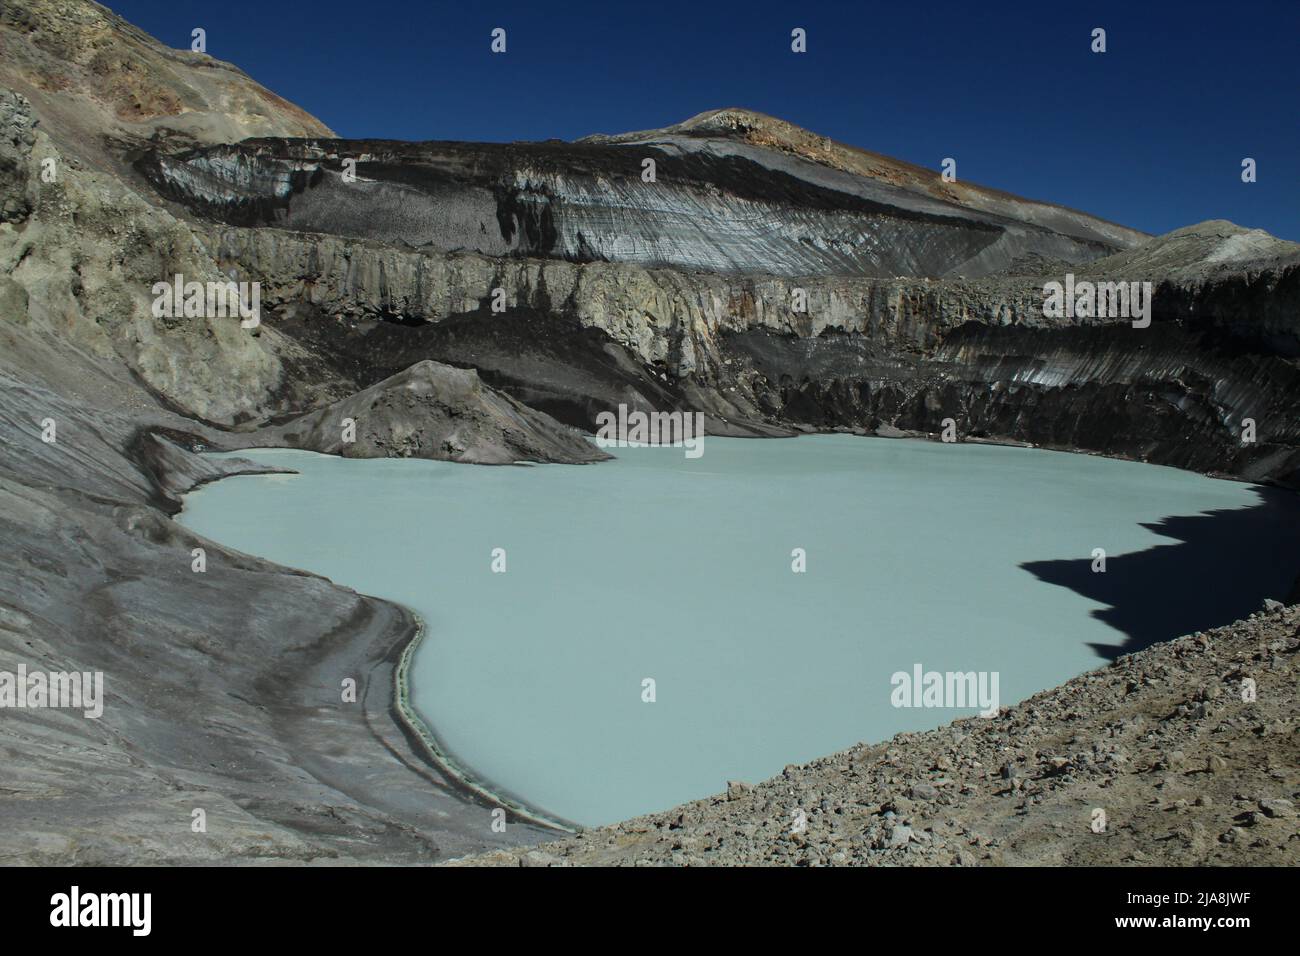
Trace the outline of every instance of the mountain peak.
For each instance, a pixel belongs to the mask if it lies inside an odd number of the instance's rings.
[[[704,111],[678,123],[660,129],[583,137],[580,142],[610,145],[655,144],[673,140],[689,148],[693,141],[722,141],[740,148],[760,149],[783,154],[830,169],[871,180],[969,210],[1005,217],[1124,247],[1149,239],[1148,234],[1063,206],[1016,195],[963,180],[945,181],[937,168],[926,167],[847,144],[762,112],[742,107],[727,107]]]

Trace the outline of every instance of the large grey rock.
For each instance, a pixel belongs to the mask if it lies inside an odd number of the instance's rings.
[[[10,90],[0,88],[0,222],[9,222],[24,219],[30,211],[32,202],[28,190],[29,171],[27,161],[35,141],[36,120],[26,99]]]
[[[483,464],[509,464],[520,461],[582,463],[610,459],[580,433],[482,383],[475,369],[460,369],[426,360],[350,397],[284,425],[260,429],[253,440],[260,445],[286,445],[354,458],[413,457]]]

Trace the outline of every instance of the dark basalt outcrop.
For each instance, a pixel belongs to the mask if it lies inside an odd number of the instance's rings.
[[[1012,440],[1052,448],[1089,451],[1300,487],[1300,370],[1286,360],[1206,347],[1207,335],[1177,325],[1159,326],[1135,349],[1132,329],[1114,326],[1052,330],[1015,329],[971,323],[954,330],[925,358],[884,360],[865,354],[860,339],[824,335],[811,350],[805,342],[757,331],[729,338],[728,347],[754,374],[750,381],[757,404],[772,417],[824,429],[847,427],[874,431],[884,424],[905,432],[938,435],[951,417],[963,438]],[[1243,444],[1241,437],[1246,419],[1256,420],[1256,441]]]

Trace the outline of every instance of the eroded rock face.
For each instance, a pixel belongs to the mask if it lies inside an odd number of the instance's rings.
[[[65,375],[54,354],[71,348],[103,364],[127,367],[164,401],[206,420],[231,423],[259,415],[273,400],[283,375],[274,336],[260,341],[234,323],[219,319],[154,317],[152,285],[172,273],[202,282],[228,279],[194,242],[186,225],[144,201],[109,175],[75,167],[39,128],[27,164],[34,171],[47,159],[53,162],[57,177],[32,191],[33,202],[20,229],[0,227],[0,269],[25,292],[25,314],[0,314],[5,334],[18,335],[32,343],[18,346],[10,358],[27,366],[47,365],[50,377]]]
[[[0,90],[0,223],[23,220],[31,210],[31,199],[28,187],[28,158],[36,141],[35,132],[36,120],[26,99],[9,90]]]
[[[125,400],[159,403],[205,421],[228,426],[284,413],[341,397],[340,384],[314,373],[311,357],[272,329],[242,329],[239,322],[222,318],[156,314],[154,287],[160,281],[226,282],[239,278],[210,258],[188,224],[141,196],[112,172],[95,169],[76,159],[37,117],[26,97],[0,87],[0,163],[13,171],[0,182],[0,201],[10,222],[0,221],[0,338],[6,346],[0,357],[0,369],[20,369],[24,378],[76,396],[111,386]],[[148,395],[125,397],[143,386]]]
[[[825,336],[813,342],[755,332],[730,338],[727,346],[745,372],[755,403],[772,416],[822,429],[847,428],[877,432],[883,424],[907,434],[939,435],[950,418],[961,440],[1010,440],[1051,448],[1090,451],[1300,487],[1300,370],[1280,358],[1219,351],[1206,343],[1214,335],[1175,324],[1156,326],[1134,347],[1139,331],[1120,326],[1061,329],[992,328],[972,322],[948,333],[937,347],[924,357],[884,359],[870,356],[852,336]],[[1246,421],[1255,421],[1254,441],[1242,442]]]
[[[155,196],[141,196],[129,163],[145,145],[164,150],[260,135],[329,135],[328,127],[261,87],[236,68],[204,54],[169,49],[100,5],[84,0],[12,0],[0,6],[0,274],[0,332],[8,348],[0,367],[21,368],[25,377],[70,394],[106,394],[147,405],[158,403],[224,426],[254,420],[340,397],[332,383],[318,381],[301,392],[293,382],[308,382],[310,358],[275,333],[251,335],[235,323],[217,320],[159,318],[153,314],[153,284],[181,274],[189,281],[218,282],[233,279],[204,254],[189,226],[158,206]],[[286,362],[301,374],[290,383],[284,373]]]
[[[760,434],[792,427],[937,434],[951,417],[960,436],[1010,440],[1129,457],[1295,486],[1300,406],[1295,357],[1300,351],[1300,252],[1293,243],[1263,243],[1232,224],[1212,223],[1183,230],[1078,270],[1080,278],[1152,282],[1152,326],[1143,330],[1122,319],[1048,317],[1043,314],[1043,284],[1064,274],[1010,275],[967,280],[883,279],[698,274],[626,264],[432,255],[371,242],[263,228],[211,227],[208,249],[218,262],[263,278],[264,302],[288,321],[267,320],[306,347],[348,365],[363,385],[424,357],[476,367],[494,384],[574,425],[591,429],[600,410],[619,404],[704,411],[717,434]],[[505,292],[505,313],[491,312],[493,289]],[[807,292],[807,312],[792,309],[796,289]],[[1255,421],[1256,441],[1242,444],[1247,419]]]
[[[1295,360],[1300,350],[1300,247],[1219,221],[1153,239],[1092,217],[973,186],[944,183],[928,171],[833,143],[761,114],[724,109],[663,130],[561,143],[507,145],[267,140],[143,159],[140,166],[162,192],[219,224],[208,227],[206,248],[218,263],[260,277],[272,311],[316,314],[316,354],[348,353],[361,385],[401,367],[396,359],[430,358],[480,368],[491,382],[575,425],[591,428],[599,410],[621,401],[703,411],[718,434],[760,434],[802,428],[933,434],[950,418],[961,436],[1086,450],[1289,484],[1297,482]],[[1045,316],[1044,284],[1069,272],[1084,280],[1150,282],[1153,331],[1133,328],[1127,318]],[[547,346],[525,363],[500,349],[505,307],[545,339],[578,328],[570,349]],[[408,326],[404,347],[374,321]],[[448,322],[457,333],[425,333],[422,324]],[[653,183],[640,176],[646,157],[657,164]],[[356,160],[356,182],[342,176],[348,159]],[[342,331],[317,334],[332,315]],[[613,370],[598,352],[622,356]]]
[[[1005,215],[1019,208],[1009,202],[999,215],[786,155],[723,140],[670,138],[633,144],[569,143],[474,144],[327,140],[260,140],[169,155],[157,151],[142,158],[138,167],[162,193],[204,215],[235,225],[260,225],[366,239],[433,252],[619,263],[725,273],[806,276],[984,275],[1005,267],[1029,251],[1079,264],[1131,246],[1140,234],[1061,217],[1058,229]]]

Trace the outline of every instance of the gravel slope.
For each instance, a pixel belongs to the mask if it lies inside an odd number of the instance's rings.
[[[723,794],[528,850],[501,851],[457,861],[457,865],[1240,865],[1293,866],[1300,862],[1300,746],[1297,683],[1300,678],[1300,605],[1260,612],[1238,623],[1153,646],[1031,698],[991,719],[969,718],[935,730],[868,744],[800,766],[755,786],[736,781]],[[1255,680],[1256,700],[1243,701],[1242,682]],[[804,833],[793,832],[795,810],[807,815]],[[1096,810],[1106,813],[1103,832],[1092,829]]]

